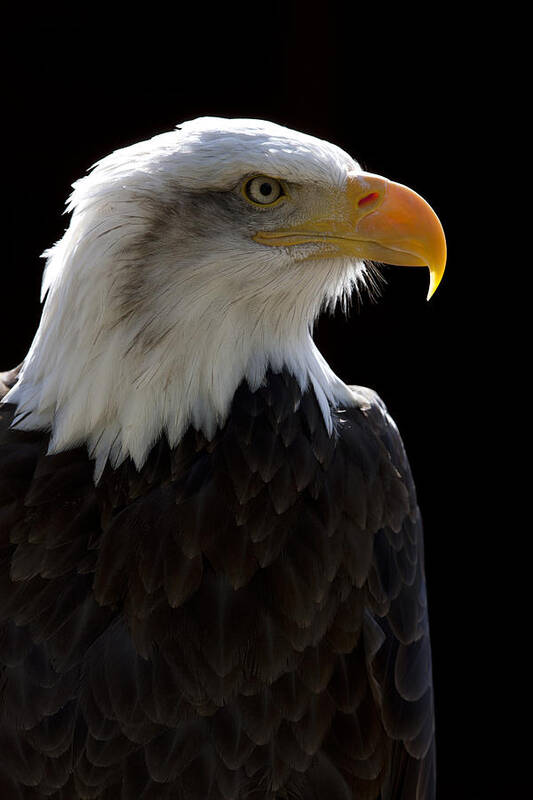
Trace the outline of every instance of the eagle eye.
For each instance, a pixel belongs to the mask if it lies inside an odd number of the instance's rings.
[[[272,205],[282,197],[284,196],[283,188],[279,180],[267,176],[259,175],[247,180],[243,186],[243,193],[247,200],[257,205],[267,206]]]

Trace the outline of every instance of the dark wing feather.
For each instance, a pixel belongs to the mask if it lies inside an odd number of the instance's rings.
[[[360,426],[362,416],[383,447],[379,459],[373,459],[376,471],[370,494],[376,506],[382,505],[381,518],[377,510],[367,517],[367,534],[374,529],[372,554],[368,571],[368,607],[380,629],[380,640],[367,654],[368,673],[371,687],[381,712],[383,726],[392,743],[390,761],[382,791],[383,800],[429,800],[435,793],[434,717],[430,644],[424,566],[423,534],[414,485],[402,441],[381,400],[371,390],[362,390],[369,401],[359,409],[346,411],[347,433],[340,434],[348,442],[355,432],[351,426]],[[381,490],[375,495],[378,483]]]

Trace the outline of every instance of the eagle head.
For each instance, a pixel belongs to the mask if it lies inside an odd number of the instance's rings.
[[[5,399],[17,405],[16,428],[50,430],[49,453],[85,444],[96,463],[96,480],[109,460],[114,467],[130,456],[140,469],[157,438],[164,435],[173,447],[191,424],[211,437],[227,416],[235,390],[243,379],[254,389],[260,385],[268,368],[290,370],[303,388],[312,384],[330,431],[332,405],[351,402],[352,394],[330,369],[311,340],[312,325],[323,308],[333,307],[369,280],[369,260],[401,265],[430,266],[430,296],[436,289],[445,267],[445,241],[440,223],[428,204],[412,190],[364,171],[338,146],[266,121],[206,117],[183,123],[172,131],[115,152],[98,162],[87,176],[75,183],[67,208],[71,223],[60,241],[44,254],[48,258],[43,281],[44,306],[41,322],[17,383]]]

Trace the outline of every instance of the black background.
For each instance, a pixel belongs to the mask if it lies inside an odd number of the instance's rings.
[[[503,592],[501,577],[494,578],[493,541],[499,524],[493,504],[501,486],[492,448],[487,449],[487,406],[492,406],[491,386],[499,379],[493,368],[497,346],[492,337],[492,321],[484,316],[486,287],[498,265],[484,249],[480,208],[486,203],[479,181],[488,136],[485,121],[489,91],[493,104],[495,88],[479,40],[483,33],[476,24],[417,11],[394,18],[382,7],[371,21],[339,4],[321,8],[295,3],[213,11],[205,7],[190,21],[158,11],[138,25],[121,25],[101,13],[85,20],[66,19],[16,23],[8,29],[4,134],[4,194],[9,200],[5,221],[1,308],[0,369],[10,368],[23,359],[39,321],[40,253],[60,237],[68,221],[61,213],[72,182],[108,152],[169,129],[181,121],[205,114],[265,118],[333,141],[355,156],[366,169],[410,186],[428,200],[442,221],[449,244],[448,269],[435,297],[427,304],[428,272],[420,269],[383,268],[387,281],[378,303],[368,300],[346,320],[341,315],[320,319],[315,338],[324,356],[344,381],[373,387],[380,393],[400,428],[413,469],[426,528],[426,556],[436,688],[439,794],[440,800],[502,796],[519,787],[519,769],[505,761],[508,735],[504,724],[495,722],[498,707],[509,703],[495,666],[503,645],[503,616],[494,599]],[[495,773],[504,767],[506,793],[495,791]],[[480,260],[487,261],[481,281]]]

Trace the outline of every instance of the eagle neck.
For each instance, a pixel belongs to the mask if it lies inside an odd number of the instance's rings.
[[[244,381],[253,393],[266,385],[267,374],[285,371],[295,379],[302,392],[313,389],[329,434],[333,432],[332,409],[352,402],[352,394],[333,372],[314,344],[310,331],[311,319],[289,315],[273,301],[260,316],[252,307],[196,308],[194,316],[183,313],[181,323],[159,338],[151,336],[149,327],[144,327],[144,334],[126,342],[119,329],[111,329],[100,336],[97,351],[94,346],[94,337],[86,336],[80,326],[74,348],[64,350],[60,361],[48,353],[53,331],[44,323],[50,318],[45,315],[29,354],[19,382],[7,399],[18,407],[14,427],[24,430],[50,430],[49,453],[56,453],[85,444],[95,463],[95,481],[99,480],[107,462],[115,468],[129,458],[141,469],[155,443],[164,435],[171,447],[176,447],[191,426],[210,439],[225,425],[236,390]]]

